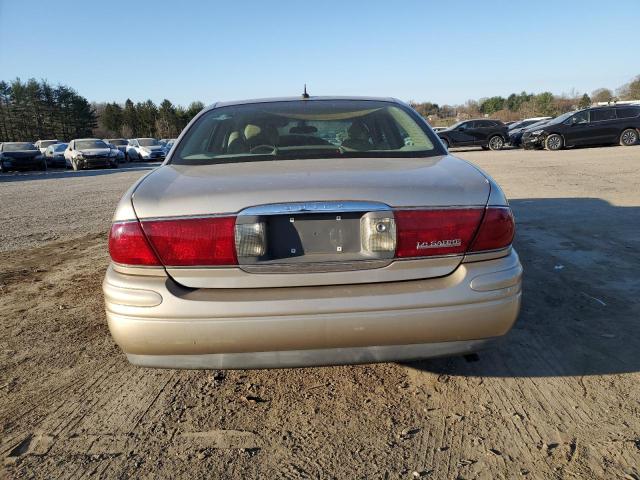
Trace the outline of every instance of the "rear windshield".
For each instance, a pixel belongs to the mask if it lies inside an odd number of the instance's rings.
[[[60,142],[56,141],[58,140],[41,140],[40,143],[41,148],[45,148],[49,146]]]
[[[128,144],[128,141],[124,139],[109,139],[108,142],[116,146],[123,146]]]
[[[142,139],[138,139],[140,146],[153,146],[160,145],[159,141],[155,139],[151,138],[140,138]]]
[[[191,127],[178,145],[171,162],[177,164],[196,164],[332,157],[409,157],[439,155],[444,153],[428,128],[410,109],[395,103],[380,101],[350,100],[303,100],[295,101],[256,103],[216,108],[207,112]]]
[[[33,143],[3,143],[2,150],[6,152],[25,151],[37,150]]]
[[[80,141],[76,141],[76,146],[75,144],[76,149],[80,150],[85,149],[93,149],[108,148],[107,144],[101,140],[82,140]]]
[[[53,150],[56,152],[60,152],[65,150],[67,148],[67,144],[61,143],[63,144],[55,144],[57,145],[53,146]]]

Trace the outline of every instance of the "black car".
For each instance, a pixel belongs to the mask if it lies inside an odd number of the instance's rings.
[[[533,130],[548,123],[553,117],[544,117],[539,119],[531,120],[526,120],[520,123],[517,127],[509,129],[509,142],[511,146],[516,147],[520,147],[522,143],[522,138],[525,132]]]
[[[508,127],[502,122],[498,120],[479,119],[459,122],[444,130],[436,133],[447,147],[472,146],[479,146],[484,149],[501,150],[508,140]]]
[[[25,142],[5,142],[0,144],[0,172],[5,172],[11,170],[34,169],[47,170],[47,163],[45,158],[37,147],[33,143]]]
[[[524,148],[545,148],[549,150],[558,150],[564,147],[613,144],[619,144],[629,146],[637,144],[640,137],[640,105],[618,105],[614,106],[594,107],[567,113],[553,119],[539,128],[529,128],[522,137],[522,144]]]

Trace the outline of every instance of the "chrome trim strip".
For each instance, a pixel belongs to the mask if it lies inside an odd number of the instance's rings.
[[[311,201],[309,202],[296,202],[271,204],[249,207],[239,212],[237,216],[249,216],[303,213],[325,213],[348,212],[355,212],[362,211],[366,212],[375,211],[392,211],[392,208],[386,204],[379,202],[357,201]]]
[[[242,264],[238,266],[247,273],[260,274],[278,273],[295,274],[338,272],[375,269],[386,267],[392,263],[394,259],[382,259],[378,260],[364,259],[341,262],[305,262],[289,263],[267,264]]]

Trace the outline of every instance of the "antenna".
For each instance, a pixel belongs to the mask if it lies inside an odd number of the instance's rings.
[[[306,82],[304,85],[304,90],[302,96],[303,99],[307,99],[311,97],[310,96],[307,92],[306,86]]]

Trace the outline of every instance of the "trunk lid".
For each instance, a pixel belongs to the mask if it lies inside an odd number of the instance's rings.
[[[168,165],[159,168],[147,177],[133,193],[132,202],[139,220],[214,215],[238,215],[237,224],[260,220],[266,224],[270,246],[270,258],[242,260],[234,267],[168,267],[167,272],[180,284],[195,288],[246,288],[307,285],[347,284],[404,280],[448,275],[458,267],[463,255],[418,259],[394,260],[392,254],[368,256],[360,252],[361,219],[366,216],[380,216],[392,209],[426,207],[485,207],[491,188],[486,178],[470,164],[451,156],[402,159],[363,158],[272,161],[194,166]]]

